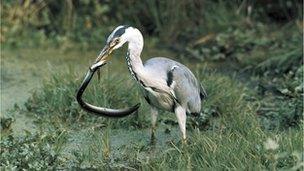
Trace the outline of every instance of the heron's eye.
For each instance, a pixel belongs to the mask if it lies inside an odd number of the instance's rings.
[[[119,43],[120,40],[119,39],[115,39],[114,42],[115,44]]]
[[[113,46],[117,45],[120,41],[118,38],[111,41],[111,46]]]

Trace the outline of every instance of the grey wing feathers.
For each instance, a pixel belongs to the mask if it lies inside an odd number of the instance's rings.
[[[176,80],[180,79],[184,79],[184,81],[188,81],[186,85],[192,90],[189,91],[192,91],[196,89],[197,88],[199,88],[199,93],[201,101],[202,100],[207,98],[207,94],[203,86],[198,81],[189,69],[183,65],[179,66],[174,65],[168,73],[168,77],[167,82],[168,86],[170,86],[174,80]],[[173,78],[173,75],[175,75],[175,79]],[[182,85],[185,86],[185,85],[186,84]]]
[[[168,82],[172,79],[170,87],[173,89],[173,93],[178,101],[179,104],[186,107],[190,113],[197,112],[199,112],[201,107],[201,99],[200,97],[201,87],[197,80],[190,70],[183,65],[176,65],[178,66],[173,66],[171,70],[172,71],[168,72],[168,76],[171,76],[170,72],[172,73],[172,78],[168,77]]]
[[[200,84],[191,71],[187,67],[182,64],[167,58],[158,57],[152,58],[147,61],[144,66],[148,70],[152,73],[160,78],[164,79],[166,85],[171,89],[171,93],[176,101],[181,105],[187,107],[190,113],[195,112],[199,112],[202,99],[206,98],[207,95],[205,90]]]

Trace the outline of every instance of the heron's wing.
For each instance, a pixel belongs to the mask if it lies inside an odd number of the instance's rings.
[[[206,95],[206,93],[190,70],[186,67],[182,65],[174,65],[171,69],[167,74],[167,85],[171,88],[171,92],[180,104],[186,103],[190,100],[193,99],[193,101],[198,101],[199,99],[197,98],[204,98]]]
[[[171,94],[175,99],[179,99],[195,98],[199,98],[203,99],[207,95],[205,90],[199,83],[191,71],[187,67],[182,64],[167,58],[158,57],[152,58],[145,62],[145,69],[149,71],[153,77],[149,77],[150,80],[143,80],[149,86],[158,88],[161,90]],[[158,83],[155,81],[149,81],[153,78],[158,78],[155,80],[162,80]]]

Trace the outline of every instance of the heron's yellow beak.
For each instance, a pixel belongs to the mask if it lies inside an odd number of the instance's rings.
[[[103,65],[110,59],[110,55],[112,51],[112,48],[109,48],[109,47],[107,44],[102,50],[95,61],[96,62],[92,65],[91,65],[90,69],[93,70],[97,71],[98,77],[99,80],[100,78],[100,72],[99,67]]]
[[[111,49],[107,44],[102,50],[95,61],[95,65],[97,63],[103,63],[109,60],[110,55],[112,51],[112,47]]]

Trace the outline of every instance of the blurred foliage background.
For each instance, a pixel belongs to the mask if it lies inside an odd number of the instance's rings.
[[[174,47],[178,44],[188,45],[193,43],[202,36],[210,33],[215,33],[231,29],[235,29],[238,25],[242,25],[248,28],[254,27],[257,21],[264,23],[273,23],[281,25],[297,19],[302,25],[302,0],[238,0],[226,1],[218,0],[214,1],[204,0],[179,0],[163,1],[153,0],[141,1],[131,0],[127,1],[113,0],[67,0],[63,1],[45,0],[17,0],[19,1],[2,0],[1,42],[19,46],[24,46],[24,44],[14,39],[14,37],[29,37],[42,39],[34,45],[37,46],[46,39],[51,39],[56,43],[67,39],[82,43],[88,43],[87,46],[91,47],[101,43],[105,35],[118,24],[128,24],[137,27],[147,35],[158,37],[160,41],[165,42]]]

